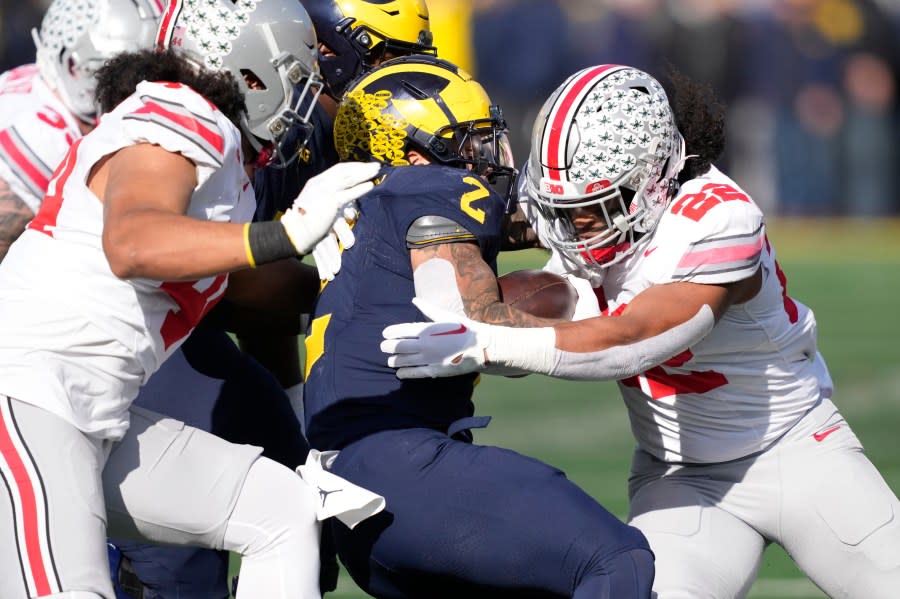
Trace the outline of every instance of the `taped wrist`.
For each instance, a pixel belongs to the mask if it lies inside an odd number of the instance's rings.
[[[253,267],[285,258],[297,256],[298,252],[287,233],[285,227],[279,221],[266,221],[245,224],[244,231],[245,248],[249,265]]]
[[[555,331],[552,327],[532,328],[517,328],[498,326],[491,328],[491,335],[485,349],[487,361],[486,365],[494,367],[486,369],[490,371],[498,367],[509,369],[545,374],[549,374],[555,367],[558,352],[555,347],[556,337]]]

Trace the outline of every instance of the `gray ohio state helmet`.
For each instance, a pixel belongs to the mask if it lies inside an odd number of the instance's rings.
[[[161,21],[157,38],[158,48],[171,48],[183,53],[199,66],[212,70],[227,70],[234,76],[245,99],[247,112],[241,119],[241,127],[254,149],[284,165],[298,154],[293,150],[287,158],[281,147],[290,128],[297,127],[311,131],[310,117],[323,86],[316,59],[317,41],[311,20],[299,0],[171,0]]]
[[[32,29],[32,35],[36,48],[36,62],[42,78],[58,95],[70,111],[82,121],[93,124],[97,110],[94,100],[95,72],[108,59],[121,52],[151,47],[165,0],[55,0],[49,7],[42,21],[40,29]]]
[[[547,225],[543,232],[548,243],[572,260],[596,269],[606,268],[630,254],[639,235],[653,231],[677,186],[676,176],[684,164],[684,142],[676,126],[673,112],[662,86],[647,73],[631,67],[616,65],[600,65],[582,70],[569,77],[545,102],[535,122],[526,179],[527,195]],[[595,223],[588,231],[584,230],[584,222]]]

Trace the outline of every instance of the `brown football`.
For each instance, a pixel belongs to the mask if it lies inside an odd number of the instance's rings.
[[[577,300],[577,291],[564,277],[543,270],[531,269],[510,272],[498,278],[501,301],[529,314],[543,318],[562,319],[570,320],[574,313]]]

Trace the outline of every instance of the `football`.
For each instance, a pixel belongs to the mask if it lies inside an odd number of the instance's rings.
[[[501,301],[534,316],[545,318],[569,320],[573,316],[578,297],[575,289],[563,276],[537,269],[512,271],[498,278]]]

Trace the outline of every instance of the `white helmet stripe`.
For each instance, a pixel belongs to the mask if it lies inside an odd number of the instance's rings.
[[[581,105],[581,101],[594,87],[595,80],[603,76],[613,69],[622,69],[627,68],[620,65],[607,64],[585,69],[572,76],[555,101],[554,106],[547,119],[547,124],[550,128],[549,132],[545,130],[541,152],[541,163],[547,167],[547,174],[550,179],[560,180],[562,171],[567,168],[566,160],[567,132],[563,130],[574,120],[574,116]]]
[[[156,46],[158,50],[164,50],[168,48],[174,32],[176,23],[183,7],[183,0],[170,0],[165,12],[161,19],[156,39]]]

